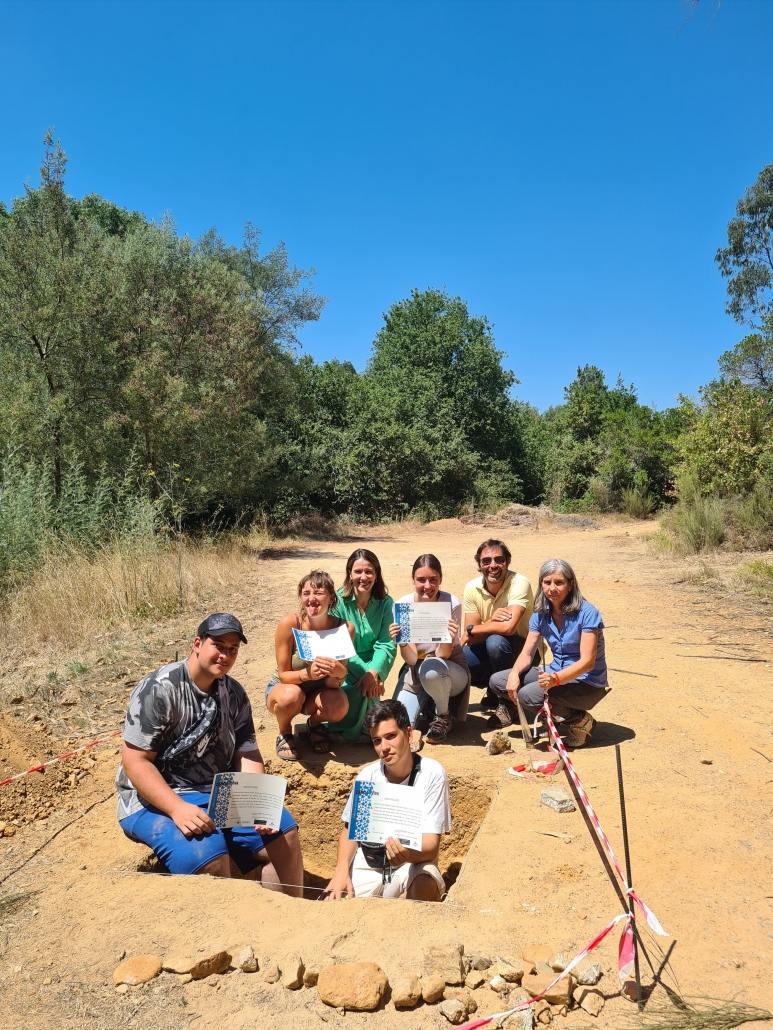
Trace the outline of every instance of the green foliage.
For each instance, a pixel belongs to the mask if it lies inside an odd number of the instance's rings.
[[[725,514],[722,502],[717,497],[705,497],[696,478],[690,474],[685,474],[679,481],[679,500],[675,508],[666,513],[662,521],[664,530],[670,535],[678,549],[686,553],[698,553],[718,547],[724,540],[726,535]]]
[[[767,314],[764,319],[765,331],[749,335],[740,341],[733,349],[723,353],[718,360],[723,380],[738,380],[746,385],[759,388],[769,393],[773,392],[773,314]]]
[[[760,559],[748,563],[740,568],[737,573],[744,589],[769,601],[773,601],[773,563]]]
[[[727,311],[739,322],[760,330],[768,316],[773,315],[773,164],[763,168],[755,182],[738,202],[735,217],[728,223],[728,246],[717,251],[716,260],[723,276],[728,279],[728,296]]]

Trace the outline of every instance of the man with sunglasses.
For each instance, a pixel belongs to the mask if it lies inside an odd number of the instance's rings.
[[[497,539],[488,539],[478,546],[474,559],[481,574],[466,584],[463,597],[465,630],[463,636],[464,652],[470,669],[472,685],[488,687],[491,674],[512,668],[524,644],[528,631],[528,623],[533,607],[533,591],[526,576],[510,570],[511,554],[505,543]],[[480,705],[485,708],[494,708],[499,701],[488,689]]]
[[[259,879],[263,886],[297,896],[302,894],[303,868],[297,823],[285,808],[278,828],[242,826],[218,830],[207,812],[214,774],[222,771],[265,772],[257,742],[250,703],[242,686],[229,675],[245,637],[240,621],[230,613],[213,613],[198,626],[189,658],[168,664],[149,674],[137,685],[130,698],[123,733],[122,763],[116,776],[119,824],[128,838],[149,846],[171,874],[205,873],[214,876]]]

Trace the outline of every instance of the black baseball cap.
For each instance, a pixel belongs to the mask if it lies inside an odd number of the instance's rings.
[[[230,633],[234,633],[238,635],[243,643],[247,643],[240,621],[232,614],[226,613],[212,613],[198,626],[197,637],[218,637]]]

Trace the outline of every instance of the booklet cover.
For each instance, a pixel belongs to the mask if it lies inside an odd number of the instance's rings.
[[[287,783],[283,777],[269,774],[228,772],[215,774],[208,810],[208,814],[218,828],[257,825],[277,829],[280,825]]]
[[[401,627],[397,639],[398,644],[413,643],[435,644],[452,642],[448,629],[448,623],[452,617],[451,604],[447,602],[437,601],[435,602],[404,602],[395,604],[395,621]]]
[[[409,848],[421,851],[423,808],[423,793],[405,784],[396,784],[356,781],[347,839],[382,845],[388,837],[393,837]]]
[[[333,629],[321,631],[292,630],[298,654],[302,661],[310,662],[319,657],[330,658],[337,661],[344,661],[354,656],[355,652],[351,637],[346,624]]]

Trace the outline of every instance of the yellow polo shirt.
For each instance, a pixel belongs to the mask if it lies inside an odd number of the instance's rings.
[[[484,577],[481,575],[470,581],[465,587],[463,597],[465,613],[478,614],[482,623],[489,621],[494,611],[500,607],[523,606],[524,610],[514,632],[524,639],[528,634],[528,624],[533,608],[533,593],[529,580],[522,574],[508,570],[498,593],[494,596],[484,587]]]

